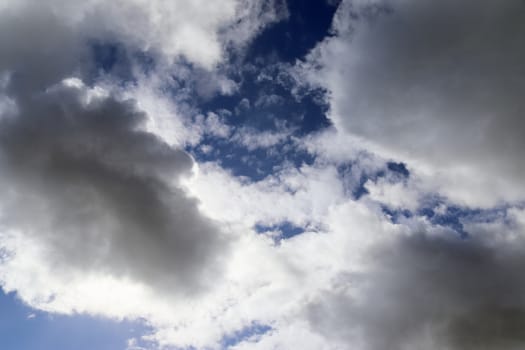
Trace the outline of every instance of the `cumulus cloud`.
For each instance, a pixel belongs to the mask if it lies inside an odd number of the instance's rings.
[[[523,252],[524,209],[508,207],[489,219],[472,216],[461,221],[467,236],[433,224],[416,212],[428,191],[438,190],[455,200],[477,206],[523,198],[520,108],[522,47],[522,2],[400,0],[384,1],[342,1],[334,22],[334,33],[313,51],[303,73],[326,86],[334,128],[299,138],[290,130],[269,133],[225,123],[226,111],[216,114],[192,105],[192,98],[207,100],[218,93],[229,95],[242,86],[230,78],[225,55],[241,56],[247,42],[267,24],[287,16],[286,2],[235,0],[213,3],[198,1],[19,1],[0,3],[0,187],[0,282],[3,289],[16,292],[28,305],[50,312],[95,314],[119,318],[144,318],[153,331],[148,338],[160,345],[220,350],[232,334],[239,337],[232,349],[267,349],[438,350],[523,348],[525,337],[519,326],[525,321],[524,285],[518,273],[525,260]],[[203,138],[229,139],[251,150],[269,148],[290,140],[290,149],[307,152],[316,159],[299,167],[284,163],[259,182],[234,176],[215,162],[199,164],[181,147],[192,145],[213,154],[213,145],[199,144]],[[124,84],[115,77],[91,78],[93,41],[122,45],[126,50],[146,52],[156,61],[152,72],[132,70],[134,81]],[[257,225],[272,227],[285,223],[300,227],[304,232],[276,243],[271,234],[256,232]],[[242,98],[236,112],[260,105],[279,106],[279,98],[269,95],[260,100]],[[408,178],[385,173],[389,159],[407,160]],[[381,210],[384,206],[413,210],[413,217],[401,217],[395,223]],[[253,325],[260,325],[265,333],[240,336]],[[357,189],[369,191],[358,199],[352,193]],[[139,346],[130,340],[129,349]]]
[[[1,74],[0,163],[0,182],[5,190],[1,203],[2,246],[6,249],[2,284],[7,288],[35,298],[26,298],[27,303],[42,307],[57,300],[65,307],[55,307],[56,311],[69,312],[75,309],[104,313],[99,305],[63,302],[69,298],[59,284],[76,281],[76,276],[98,274],[121,280],[129,280],[162,293],[181,294],[205,292],[219,274],[222,255],[226,253],[229,241],[221,227],[198,211],[197,203],[180,185],[181,178],[191,175],[194,162],[186,152],[165,142],[146,129],[145,124],[150,117],[138,107],[135,101],[98,86],[88,87],[83,82],[92,63],[91,41],[118,42],[131,50],[147,51],[161,62],[176,60],[181,56],[204,69],[210,69],[221,60],[228,39],[221,31],[242,16],[254,16],[237,1],[230,1],[216,6],[182,2],[119,2],[7,1],[0,4],[0,70]],[[41,263],[40,279],[54,270],[60,283],[50,283],[51,289],[33,290],[24,278],[15,277],[22,271],[28,274],[35,262]],[[21,256],[31,252],[33,261]],[[244,34],[247,41],[254,32]],[[45,295],[48,301],[36,300]],[[141,317],[130,308],[130,314]],[[32,244],[35,249],[22,246]]]
[[[268,23],[281,18],[286,9],[276,2],[264,3],[232,0],[215,4],[180,1],[65,1],[4,1],[0,7],[0,70],[2,74],[1,121],[0,129],[1,181],[8,190],[2,201],[2,224],[11,231],[37,238],[48,250],[48,258],[54,265],[98,270],[132,278],[148,284],[175,287],[181,291],[195,289],[214,274],[207,267],[217,266],[218,253],[225,249],[226,243],[219,227],[200,213],[195,202],[179,185],[180,178],[189,175],[194,164],[190,156],[178,147],[184,142],[165,142],[152,133],[143,130],[155,131],[151,119],[156,117],[141,111],[135,101],[118,96],[139,97],[154,95],[161,81],[153,88],[124,93],[105,82],[110,89],[85,86],[83,80],[89,80],[89,70],[93,63],[92,42],[117,43],[129,50],[147,52],[165,69],[182,57],[201,71],[214,69],[224,57],[226,49],[236,44],[240,48]],[[241,33],[231,29],[234,23],[245,28]],[[175,109],[167,105],[161,112],[170,113]],[[138,105],[149,107],[148,99],[143,99]],[[257,16],[266,9],[265,16]]]
[[[524,3],[517,0],[503,2],[483,1],[388,1],[347,1],[341,3],[333,25],[334,36],[326,39],[311,55],[310,68],[318,69],[314,76],[329,92],[330,116],[338,128],[352,135],[363,146],[387,156],[409,161],[409,165],[450,198],[461,203],[476,206],[490,206],[500,201],[520,201],[525,194],[521,175],[523,171],[523,95],[524,90],[523,67],[525,52],[521,43],[525,30],[523,19]],[[312,69],[305,74],[312,76]]]
[[[198,212],[195,201],[189,198],[177,185],[181,176],[190,174],[193,162],[189,155],[181,150],[172,148],[151,134],[137,130],[144,116],[131,101],[120,101],[108,96],[96,96],[84,87],[63,83],[27,100],[18,98],[19,114],[15,117],[3,119],[0,125],[1,186],[8,189],[2,201],[2,223],[12,230],[38,237],[49,249],[49,259],[56,267],[73,266],[83,269],[101,269],[119,276],[127,276],[153,284],[184,288],[197,286],[201,269],[214,260],[215,252],[220,251],[222,244],[218,228]]]
[[[0,3],[0,184],[4,190],[0,207],[1,285],[5,291],[15,291],[29,305],[46,311],[67,313],[82,312],[120,318],[145,318],[154,329],[156,342],[182,345],[211,346],[219,342],[223,334],[241,329],[253,319],[230,315],[224,325],[213,322],[233,300],[240,300],[262,280],[252,281],[239,268],[230,248],[234,241],[232,231],[202,213],[195,198],[190,196],[180,181],[191,175],[196,163],[180,146],[200,137],[200,131],[168,130],[159,137],[154,132],[162,128],[155,112],[160,112],[162,119],[176,118],[184,109],[167,101],[164,75],[172,67],[186,66],[190,76],[193,69],[211,77],[222,75],[213,71],[229,49],[242,50],[244,44],[268,23],[281,17],[286,11],[273,2],[233,1],[218,4],[178,1],[66,2],[9,1]],[[137,76],[136,84],[148,82],[149,86],[133,86],[127,90],[111,77],[94,81],[90,74],[93,64],[92,42],[122,45],[129,52],[144,51],[154,59],[158,70],[147,76]],[[190,119],[186,117],[169,125],[182,130]],[[216,115],[210,115],[210,126],[219,125]],[[202,88],[204,95],[217,88]],[[222,93],[234,88],[224,86]]]
[[[117,30],[108,35],[93,23],[95,8],[102,12],[102,2],[74,4],[56,2],[23,2],[3,3],[0,13],[0,46],[1,93],[0,142],[0,183],[4,189],[0,209],[2,258],[1,283],[5,290],[16,291],[29,305],[52,312],[87,312],[113,317],[147,317],[159,321],[173,305],[162,298],[178,296],[184,301],[190,295],[206,294],[220,274],[223,256],[227,253],[230,239],[220,225],[203,215],[197,208],[197,202],[179,185],[182,178],[190,175],[195,161],[173,142],[167,143],[146,129],[150,117],[139,106],[151,106],[146,99],[139,103],[131,98],[147,94],[124,94],[98,85],[86,86],[83,81],[92,62],[89,39],[117,40]],[[133,48],[146,49],[124,35],[123,42]],[[187,55],[181,52],[162,52],[161,55]],[[118,18],[130,22],[130,17]],[[149,306],[138,305],[141,300]]]
[[[284,142],[289,137],[292,132],[291,130],[277,131],[269,131],[259,132],[249,128],[245,127],[237,130],[237,131],[232,138],[232,141],[238,143],[246,148],[251,151],[258,149],[266,149],[280,144]]]
[[[381,243],[369,251],[372,262],[367,273],[353,278],[365,287],[357,294],[351,295],[343,288],[338,291],[331,290],[309,306],[308,314],[312,325],[328,336],[338,338],[347,344],[360,343],[359,349],[480,349],[520,349],[525,343],[525,334],[521,328],[525,315],[525,305],[522,297],[525,286],[520,275],[520,267],[525,257],[523,252],[508,245],[501,231],[497,237],[479,235],[465,241],[447,232],[434,233],[422,232],[406,236],[402,236],[387,244]],[[343,278],[339,283],[350,283]]]
[[[325,221],[325,217],[331,205],[345,201],[344,187],[339,177],[336,167],[323,164],[305,165],[298,169],[290,166],[258,182],[252,182],[246,179],[235,177],[214,163],[206,163],[199,166],[199,175],[184,182],[189,192],[201,200],[200,207],[207,215],[218,220],[239,224],[243,224],[250,227],[258,223],[273,225],[287,221],[301,227],[312,226],[317,226]]]
[[[417,209],[419,204],[419,198],[420,194],[416,189],[409,186],[402,181],[393,182],[382,177],[376,181],[368,180],[364,185],[364,187],[367,191],[370,198],[374,200],[387,205],[394,209],[407,209],[413,211]]]
[[[282,18],[277,2],[266,3],[259,1],[227,0],[220,3],[211,3],[203,1],[168,1],[162,0],[148,1],[140,0],[107,2],[98,0],[82,1],[73,1],[53,0],[44,2],[29,0],[5,1],[0,9],[9,21],[1,23],[12,29],[17,26],[27,28],[44,24],[43,31],[20,31],[12,40],[25,44],[19,37],[35,33],[34,40],[41,45],[49,41],[60,43],[61,36],[76,34],[88,39],[100,39],[122,43],[138,50],[159,54],[167,60],[172,61],[182,55],[191,62],[208,69],[213,68],[223,57],[225,48],[231,45],[242,46],[267,24]],[[57,38],[48,29],[52,26],[52,19],[66,28]],[[50,17],[47,23],[43,23],[37,19],[45,19],[45,15]],[[36,41],[40,36],[45,36],[46,40]],[[23,20],[14,25],[16,17]],[[56,52],[50,48],[46,51],[52,54]],[[64,50],[65,57],[70,54]]]

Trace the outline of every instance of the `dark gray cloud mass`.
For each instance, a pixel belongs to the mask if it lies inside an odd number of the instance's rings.
[[[525,2],[519,0],[497,1],[486,0],[444,1],[420,0],[386,0],[382,1],[346,1],[341,7],[335,26],[338,34],[321,46],[323,79],[331,94],[331,108],[336,122],[345,130],[387,150],[390,155],[423,162],[440,168],[453,167],[476,177],[483,185],[496,186],[498,193],[489,193],[479,186],[476,191],[498,199],[520,199],[525,193],[522,178],[525,162],[523,157],[525,126],[524,120],[525,106],[523,96],[525,92]]]
[[[0,182],[4,191],[2,201],[2,224],[38,238],[46,245],[50,261],[54,262],[57,268],[75,266],[133,278],[151,284],[192,289],[216,273],[218,258],[226,244],[217,226],[198,212],[196,201],[188,197],[178,185],[179,178],[190,173],[193,161],[184,151],[171,148],[153,135],[139,130],[145,117],[131,101],[122,101],[110,96],[89,96],[88,88],[60,83],[67,76],[81,73],[89,62],[80,59],[87,52],[82,37],[56,19],[52,12],[36,7],[20,13],[3,14],[0,26],[0,71],[7,73],[3,92],[17,104],[13,115],[0,115]]]
[[[10,86],[16,87],[11,96],[17,103],[16,115],[0,117],[0,183],[3,190],[1,217],[3,225],[36,239],[45,247],[48,261],[57,269],[77,268],[130,278],[157,287],[170,288],[170,291],[193,291],[211,281],[219,269],[219,259],[228,244],[218,226],[198,212],[196,200],[189,198],[179,185],[180,177],[190,175],[193,162],[190,156],[181,150],[172,148],[151,134],[139,129],[146,116],[137,109],[133,101],[122,101],[110,96],[98,96],[81,85],[61,83],[38,92],[18,94],[17,76],[16,71],[11,78]]]
[[[87,56],[87,47],[79,40],[79,34],[75,28],[68,27],[44,4],[32,6],[26,6],[22,12],[17,7],[2,9],[0,25],[0,71],[14,72],[25,79],[17,79],[17,94],[33,93],[35,89],[44,89],[50,84],[58,82],[64,77],[75,72],[80,66],[80,57]]]
[[[89,34],[61,18],[53,4],[16,2],[2,9],[0,25],[0,73],[3,78],[0,93],[9,98],[16,107],[0,110],[0,186],[3,192],[0,204],[0,226],[35,239],[45,252],[47,261],[58,271],[71,268],[129,278],[169,292],[193,292],[212,282],[220,269],[220,260],[228,245],[227,240],[218,225],[200,213],[195,199],[190,198],[180,185],[180,178],[191,173],[193,161],[185,151],[171,147],[152,134],[141,130],[146,117],[133,102],[91,90],[80,81],[93,64],[88,47]],[[74,75],[80,79],[64,81]]]
[[[80,83],[50,83],[59,80],[64,73],[57,69],[53,74],[38,74],[38,68],[21,53],[20,65],[12,64],[4,91],[16,104],[15,112],[7,113],[0,118],[0,182],[3,192],[1,211],[2,225],[36,239],[45,247],[48,261],[57,269],[78,268],[129,278],[174,291],[194,291],[213,280],[220,268],[219,260],[228,245],[218,226],[199,212],[196,200],[190,198],[179,186],[180,177],[190,175],[193,164],[191,157],[182,150],[172,148],[153,135],[139,129],[146,116],[137,109],[133,101],[123,101],[111,96],[98,95]],[[48,66],[44,64],[39,68],[44,72]]]
[[[459,239],[451,234],[429,235],[424,233],[397,239],[394,243],[378,245],[370,254],[373,267],[366,275],[359,277],[353,276],[349,283],[357,283],[363,287],[358,297],[352,298],[344,293],[328,292],[308,309],[311,325],[332,339],[339,339],[347,344],[349,349],[361,335],[366,350],[448,349],[453,350],[476,350],[522,349],[525,345],[525,282],[522,276],[525,254],[521,248],[524,242],[521,238],[511,244],[482,238]]]

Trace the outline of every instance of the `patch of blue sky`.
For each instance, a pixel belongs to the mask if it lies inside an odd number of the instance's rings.
[[[201,98],[194,96],[194,102],[203,113],[213,112],[223,116],[223,122],[233,129],[239,130],[251,130],[255,132],[288,133],[288,137],[281,142],[266,149],[242,144],[233,139],[204,138],[202,144],[188,150],[200,161],[218,161],[235,175],[244,176],[256,181],[268,176],[285,164],[299,165],[312,163],[315,157],[295,147],[291,137],[301,137],[329,126],[330,122],[326,116],[327,107],[322,90],[310,90],[297,93],[297,86],[288,72],[291,63],[302,57],[320,40],[328,35],[332,18],[336,8],[323,0],[304,1],[287,0],[289,17],[266,28],[254,41],[250,46],[240,65],[229,68],[228,74],[237,84],[238,88],[235,93],[228,95],[217,94],[211,98]],[[204,144],[214,152],[200,152],[200,147]]]
[[[289,14],[287,19],[274,24],[268,28],[255,39],[248,52],[247,58],[252,59],[257,57],[272,56],[276,56],[280,60],[286,62],[293,62],[304,57],[317,43],[330,34],[330,29],[333,16],[336,10],[336,6],[325,0],[311,0],[307,1],[299,0],[286,0]]]
[[[138,69],[144,74],[148,74],[154,71],[156,64],[155,60],[151,54],[146,51],[134,50],[130,50],[120,43],[97,40],[91,40],[87,43],[91,56],[91,60],[86,61],[89,63],[88,70],[85,75],[85,81],[89,86],[102,78],[111,77],[112,81],[122,86],[136,83],[136,78],[133,72]]]
[[[489,223],[506,217],[506,213],[509,207],[507,206],[502,206],[486,209],[464,207],[456,205],[448,205],[444,199],[437,197],[433,197],[426,200],[424,205],[417,211],[417,215],[426,217],[432,224],[449,228],[455,231],[463,237],[467,237],[471,234],[475,233],[465,231],[465,222]]]
[[[272,327],[268,325],[262,324],[257,322],[253,322],[249,325],[240,330],[228,335],[224,336],[221,341],[221,345],[223,349],[227,349],[240,343],[244,341],[255,341],[261,336],[271,331]]]
[[[5,294],[0,288],[0,348],[8,350],[68,350],[72,349],[79,350],[126,350],[130,338],[138,338],[142,335],[148,333],[149,329],[140,322],[122,321],[122,322],[96,317],[81,315],[67,316],[47,313],[35,310],[25,305],[17,298],[15,293]],[[139,341],[138,346],[146,346]]]
[[[239,69],[238,86],[238,92],[232,95],[218,95],[206,101],[201,101],[199,108],[206,112],[210,111],[215,112],[226,110],[231,112],[231,116],[224,121],[228,124],[234,126],[240,125],[262,131],[277,131],[283,128],[293,129],[297,135],[304,135],[331,125],[326,116],[327,107],[323,102],[322,91],[318,90],[309,91],[299,96],[294,93],[295,83],[286,71],[289,67],[264,60],[260,62],[250,62]]]
[[[99,70],[108,73],[120,62],[126,59],[125,49],[120,45],[116,43],[112,43],[97,41],[92,41],[90,44],[91,51],[95,64]]]
[[[405,209],[395,209],[383,204],[381,208],[384,214],[385,213],[392,223],[396,224],[399,223],[405,219],[407,219],[413,217],[413,213],[409,210]]]
[[[388,162],[387,165],[387,169],[393,173],[397,173],[400,177],[404,178],[408,178],[410,175],[410,173],[405,164],[401,162],[397,163],[395,162]]]
[[[236,174],[247,176],[255,181],[273,173],[275,169],[285,163],[292,163],[299,166],[305,163],[311,163],[314,157],[294,146],[293,137],[301,137],[309,133],[328,127],[330,123],[326,117],[326,106],[319,103],[315,92],[298,98],[292,94],[291,88],[287,88],[277,81],[277,75],[282,74],[277,70],[271,72],[276,79],[258,80],[254,72],[248,71],[244,76],[238,93],[230,96],[219,95],[201,105],[203,110],[217,113],[223,117],[223,122],[237,132],[250,131],[254,133],[264,133],[283,134],[287,135],[282,141],[265,149],[252,145],[244,145],[234,138],[217,140],[212,138],[204,139],[202,143],[209,144],[216,154],[203,154],[195,153],[196,158],[210,160],[213,155],[221,161],[222,165]]]
[[[365,184],[369,179],[373,179],[378,177],[380,173],[371,174],[363,173],[358,174],[354,173],[354,164],[351,162],[347,162],[338,165],[337,167],[338,175],[342,182],[345,193],[345,195],[352,197],[356,200],[360,198],[364,195],[368,194],[368,190],[365,188]],[[356,176],[358,177],[356,180]]]
[[[401,208],[393,208],[384,204],[380,205],[382,210],[394,224],[403,220],[416,216],[422,216],[429,220],[431,224],[445,227],[454,231],[459,235],[464,238],[468,237],[471,233],[466,231],[465,224],[474,222],[481,223],[488,223],[503,219],[506,220],[506,212],[512,206],[508,205],[503,205],[486,209],[472,208],[449,204],[446,199],[435,195],[428,195],[422,201],[422,205],[414,212]],[[388,177],[390,182],[405,181],[410,177],[410,173],[404,163],[388,162],[385,169],[370,173],[361,173],[357,182],[355,181],[351,163],[343,164],[338,167],[339,174],[344,180],[345,176],[351,179],[346,187],[348,188],[350,193],[357,199],[368,193],[365,185],[368,180],[376,181],[382,177]]]
[[[434,195],[429,195],[422,199],[420,207],[414,211],[401,208],[393,208],[381,203],[381,210],[387,215],[391,222],[398,223],[403,220],[415,217],[425,217],[432,225],[441,226],[455,232],[462,238],[467,238],[476,232],[468,232],[465,227],[466,224],[477,223],[488,223],[502,221],[507,224],[511,223],[507,216],[507,210],[513,206],[508,204],[485,209],[477,208],[471,208],[448,203],[445,198]],[[366,188],[357,188],[360,193],[367,194]],[[361,180],[361,183],[366,182],[366,180]],[[381,177],[385,174],[379,174]]]
[[[253,130],[255,132],[287,133],[296,138],[327,127],[330,123],[326,116],[327,107],[324,101],[323,90],[304,91],[298,96],[294,82],[287,70],[291,66],[286,63],[302,58],[317,42],[329,34],[330,24],[336,7],[323,0],[305,2],[293,0],[288,0],[287,4],[289,15],[287,19],[269,26],[252,43],[239,67],[235,66],[226,67],[226,74],[237,83],[238,88],[234,94],[217,94],[210,96],[199,96],[192,75],[179,77],[175,75],[166,89],[177,99],[182,99],[194,108],[195,113],[203,113],[214,112],[223,116],[223,122],[233,129]],[[313,162],[313,156],[297,149],[289,138],[267,149],[240,144],[238,140],[218,139],[206,136],[200,146],[187,148],[199,161],[218,161],[235,175],[248,177],[254,181],[260,180],[285,164],[301,165]],[[90,46],[95,65],[91,74],[93,80],[110,75],[122,84],[133,83],[131,66],[137,63],[146,72],[156,64],[147,52],[128,52],[121,44],[108,42],[92,41]],[[210,153],[200,152],[203,145],[214,150]],[[188,70],[197,69],[188,65]]]
[[[90,50],[92,60],[87,62],[93,62],[88,71],[85,80],[89,86],[94,83],[99,79],[110,76],[114,82],[123,85],[131,83],[135,81],[132,71],[132,67],[134,60],[134,53],[130,53],[124,46],[116,42],[106,42],[98,40],[93,40],[88,42],[88,46]]]
[[[338,173],[343,183],[345,194],[352,197],[357,200],[369,193],[365,186],[366,182],[370,180],[374,182],[383,177],[388,177],[389,181],[393,182],[404,181],[409,178],[410,174],[404,163],[387,162],[385,168],[377,170],[369,171],[365,169],[354,170],[355,163],[351,162],[348,162],[337,165],[337,169]]]
[[[285,240],[301,234],[305,232],[305,228],[295,225],[289,221],[285,221],[278,224],[270,225],[256,224],[254,228],[257,233],[270,235],[274,240],[277,243],[282,240]]]
[[[195,147],[188,147],[188,149],[198,162],[218,162],[222,167],[231,171],[233,175],[245,177],[253,181],[259,181],[281,169],[286,166],[293,166],[298,168],[304,164],[312,164],[315,158],[306,151],[296,148],[292,139],[287,138],[284,141],[271,147],[262,147],[250,149],[236,141],[230,139],[226,139],[206,136],[201,144]],[[208,148],[202,146],[209,146],[209,151]]]

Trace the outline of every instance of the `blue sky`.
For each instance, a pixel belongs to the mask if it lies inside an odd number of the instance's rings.
[[[0,320],[0,330],[3,347],[7,349],[41,350],[48,349],[105,349],[109,350],[118,349],[126,349],[129,339],[142,335],[148,329],[139,322],[119,322],[96,317],[72,315],[73,316],[52,315],[27,307],[13,292],[0,296],[0,306],[2,313]]]
[[[201,2],[151,0],[77,1],[6,0],[0,7],[0,187],[4,189],[0,204],[0,348],[9,350],[70,349],[150,350],[169,349],[214,350],[320,349],[343,350],[426,349],[430,350],[519,349],[524,348],[525,286],[518,271],[525,261],[524,121],[524,2],[402,0],[232,0]]]

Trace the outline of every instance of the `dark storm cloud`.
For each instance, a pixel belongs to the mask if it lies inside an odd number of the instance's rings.
[[[218,260],[226,247],[226,242],[218,227],[199,212],[196,201],[188,197],[179,185],[180,178],[190,173],[194,161],[184,151],[172,148],[151,134],[140,130],[140,124],[145,118],[132,101],[121,101],[112,97],[91,95],[85,87],[72,84],[58,84],[42,92],[12,96],[19,106],[17,115],[0,119],[0,182],[4,192],[2,200],[2,223],[13,230],[17,230],[36,239],[47,249],[49,260],[56,269],[78,268],[128,277],[156,287],[169,287],[177,291],[193,291],[214,276],[219,268]],[[16,74],[10,82],[16,85]]]
[[[364,276],[343,277],[341,283],[349,283],[361,286],[360,297],[351,298],[343,293],[328,292],[309,308],[309,317],[312,327],[333,339],[340,339],[350,350],[360,336],[364,344],[363,349],[372,350],[444,349],[457,350],[485,350],[518,349],[525,347],[525,283],[522,276],[525,254],[521,248],[524,242],[522,238],[512,243],[480,238],[460,239],[450,233],[443,233],[439,235],[420,234],[399,238],[393,243],[383,244],[373,249],[369,257],[373,267]]]
[[[506,193],[492,196],[514,198],[525,195],[522,177],[525,168],[523,155],[525,126],[524,119],[525,63],[525,2],[519,0],[497,1],[486,0],[444,1],[422,0],[387,0],[383,1],[347,1],[342,4],[335,23],[336,36],[320,46],[323,80],[331,92],[331,108],[337,123],[348,132],[366,139],[388,151],[390,156],[406,157],[440,167],[452,166],[468,170],[482,178],[488,178],[492,184],[499,183]]]

